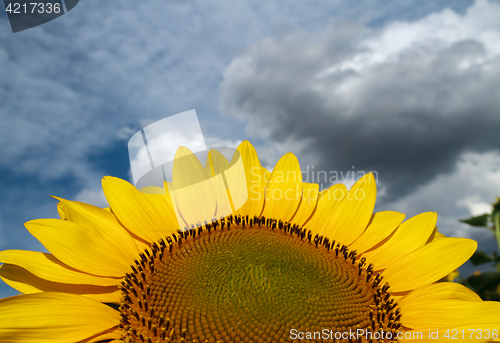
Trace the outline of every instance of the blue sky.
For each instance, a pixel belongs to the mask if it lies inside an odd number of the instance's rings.
[[[4,199],[0,205],[0,249],[44,249],[22,226],[29,219],[57,216],[54,195],[105,206],[99,185],[102,176],[109,175],[130,179],[127,142],[131,135],[149,123],[191,109],[196,109],[208,145],[236,146],[244,138],[254,143],[265,165],[271,168],[280,155],[292,150],[305,165],[328,171],[371,170],[379,171],[379,199],[376,210],[393,209],[412,215],[426,211],[438,211],[440,229],[447,235],[474,237],[487,249],[494,249],[489,231],[472,231],[456,219],[484,212],[500,191],[500,159],[499,142],[500,82],[500,3],[496,1],[334,1],[151,1],[141,2],[121,0],[81,1],[71,12],[49,23],[12,35],[5,12],[0,12],[0,189]],[[16,293],[0,284],[0,297]]]

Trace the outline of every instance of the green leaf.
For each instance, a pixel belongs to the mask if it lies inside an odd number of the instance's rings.
[[[493,210],[492,214],[497,214],[495,213],[500,212],[500,198],[497,198],[497,200],[493,205]]]
[[[486,254],[485,252],[479,250],[475,252],[470,259],[471,263],[476,266],[479,265],[493,261],[494,259],[493,257]]]
[[[496,262],[500,262],[500,255],[497,255],[499,254],[495,251],[493,251],[492,254],[493,260]]]
[[[488,223],[488,220],[490,215],[488,214],[484,214],[479,216],[468,218],[469,219],[460,220],[460,221],[475,227],[486,227]]]
[[[477,275],[470,276],[466,280],[466,285],[470,286],[470,288],[480,295],[484,300],[486,295],[491,299],[491,293],[495,293],[497,288],[500,283],[500,272],[487,272],[489,273],[484,273]]]

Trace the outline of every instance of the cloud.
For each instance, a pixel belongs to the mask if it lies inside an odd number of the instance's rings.
[[[500,153],[495,151],[480,153],[467,152],[461,155],[455,164],[452,172],[439,174],[432,180],[418,187],[414,192],[391,203],[383,204],[383,208],[392,208],[410,215],[428,211],[436,211],[441,215],[462,218],[466,218],[470,216],[491,212],[491,205],[495,200],[496,196],[500,196]]]
[[[312,152],[319,168],[326,170],[350,170],[353,165],[356,169],[377,171],[382,184],[387,187],[387,201],[403,196],[435,178],[438,174],[452,171],[458,158],[465,152],[482,152],[497,149],[500,144],[498,129],[500,125],[500,98],[497,93],[500,86],[500,24],[497,19],[500,15],[500,2],[477,0],[463,15],[446,9],[415,21],[394,21],[377,28],[336,21],[323,33],[292,29],[256,44],[232,62],[225,72],[221,88],[221,108],[227,115],[245,120],[249,134],[285,145],[294,144],[301,156],[309,156]]]
[[[212,20],[203,21],[204,14],[197,13],[192,5],[158,4],[137,8],[136,3],[123,1],[119,3],[81,4],[67,15],[37,28],[35,33],[29,32],[0,36],[0,110],[2,122],[0,129],[0,143],[2,150],[0,157],[0,169],[45,180],[56,180],[69,177],[86,185],[103,173],[90,157],[103,154],[119,139],[127,140],[132,132],[136,132],[144,122],[153,121],[196,107],[203,118],[211,117],[210,129],[221,122],[214,113],[214,101],[217,97],[217,82],[224,67],[230,59],[221,47],[229,36],[221,37],[213,34],[218,25]],[[185,25],[192,20],[204,23],[199,25]],[[231,122],[224,119],[226,128],[231,128]],[[230,13],[221,12],[222,17]]]
[[[376,210],[395,210],[405,213],[408,218],[419,213],[430,211],[438,212],[438,220],[437,225],[440,231],[448,236],[471,238],[479,242],[479,249],[489,252],[498,250],[496,240],[492,239],[492,232],[485,228],[476,228],[460,222],[459,219],[465,219],[473,216],[491,212],[491,204],[496,201],[496,197],[500,195],[500,154],[497,150],[481,153],[464,152],[457,160],[451,172],[439,174],[432,180],[420,186],[412,193],[392,202],[383,202],[377,205]]]
[[[355,20],[362,17],[379,21],[393,12],[405,16],[430,12],[443,5],[438,3],[415,7],[411,1],[402,1],[389,6],[364,0],[354,7],[351,1],[320,1],[313,7],[303,2],[291,2],[267,1],[257,6],[252,2],[207,4],[201,1],[192,3],[157,2],[152,6],[137,6],[136,2],[123,0],[119,2],[83,3],[66,15],[42,26],[13,35],[6,32],[0,36],[0,110],[2,122],[0,129],[0,169],[6,169],[47,180],[65,177],[74,177],[88,184],[89,175],[101,174],[87,157],[104,150],[117,139],[126,139],[128,135],[141,127],[137,123],[148,119],[152,121],[196,107],[202,116],[207,129],[213,131],[223,128],[224,138],[236,139],[241,125],[220,116],[216,107],[217,87],[222,72],[237,52],[283,26],[292,25],[311,28],[325,25],[333,13]],[[463,7],[468,1],[457,0],[453,6]],[[5,13],[2,23],[8,29]]]
[[[467,208],[469,211],[471,216],[475,216],[491,212],[491,203],[486,202],[482,198],[477,195],[473,195],[471,196],[467,196],[459,200],[457,203],[458,206]]]
[[[104,195],[102,188],[98,188],[100,189],[85,189],[78,193],[72,200],[81,202],[93,205],[101,208],[108,207],[109,205]]]

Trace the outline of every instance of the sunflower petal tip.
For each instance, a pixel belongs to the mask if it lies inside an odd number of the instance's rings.
[[[449,237],[448,240],[454,240],[461,243],[464,251],[467,251],[468,254],[470,254],[469,259],[477,249],[478,243],[474,239],[466,238],[461,238]]]
[[[107,183],[110,182],[111,178],[110,176],[105,176],[101,178],[101,184],[103,188],[104,188]]]
[[[427,212],[423,213],[429,220],[437,221],[438,216],[437,212],[429,211],[431,212]]]
[[[406,216],[405,214],[400,212],[394,211],[394,215],[402,221],[400,222],[404,221],[404,220]]]
[[[473,251],[476,251],[477,249],[478,244],[477,241],[476,241],[472,239],[467,239],[469,240],[471,245],[471,250],[473,247]]]
[[[282,156],[282,159],[287,160],[291,161],[290,160],[290,159],[298,164],[299,163],[297,157],[291,152],[289,152]]]
[[[246,153],[250,152],[252,153],[256,153],[256,149],[255,148],[248,140],[245,140],[241,142],[236,149],[238,151],[241,153]]]
[[[111,187],[123,187],[132,186],[129,182],[120,178],[111,176],[106,176],[102,178],[102,182],[103,190],[106,194],[106,189],[108,189]]]
[[[373,182],[376,182],[376,179],[373,173],[373,172],[369,171],[371,172],[369,172],[365,175],[364,175],[362,179],[365,180],[363,181],[369,183]]]
[[[124,183],[124,182],[128,183],[127,181],[117,177],[111,176],[107,175],[109,176],[105,176],[102,178],[102,182],[105,183],[105,182],[108,183],[112,182],[119,183]]]
[[[188,148],[184,146],[179,146],[175,154],[174,158],[179,158],[191,155],[193,155],[193,152]]]
[[[247,140],[243,140],[239,145],[238,147],[253,147],[253,145]]]
[[[25,228],[29,230],[35,226],[36,226],[38,221],[40,221],[40,219],[34,219],[30,220],[24,223]]]

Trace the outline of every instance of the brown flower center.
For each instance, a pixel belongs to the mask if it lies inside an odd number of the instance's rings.
[[[349,331],[358,333],[354,341],[380,340],[382,331],[386,341],[394,341],[401,326],[399,309],[391,297],[388,284],[381,285],[381,275],[373,275],[373,265],[365,266],[365,259],[357,259],[356,253],[339,244],[317,236],[313,237],[310,231],[269,219],[255,218],[250,220],[230,217],[201,227],[182,232],[152,245],[151,249],[144,252],[122,283],[123,298],[120,308],[122,319],[123,341],[128,342],[270,342],[306,341],[307,337],[315,341],[325,338],[342,341],[353,341],[352,336],[345,337]]]

